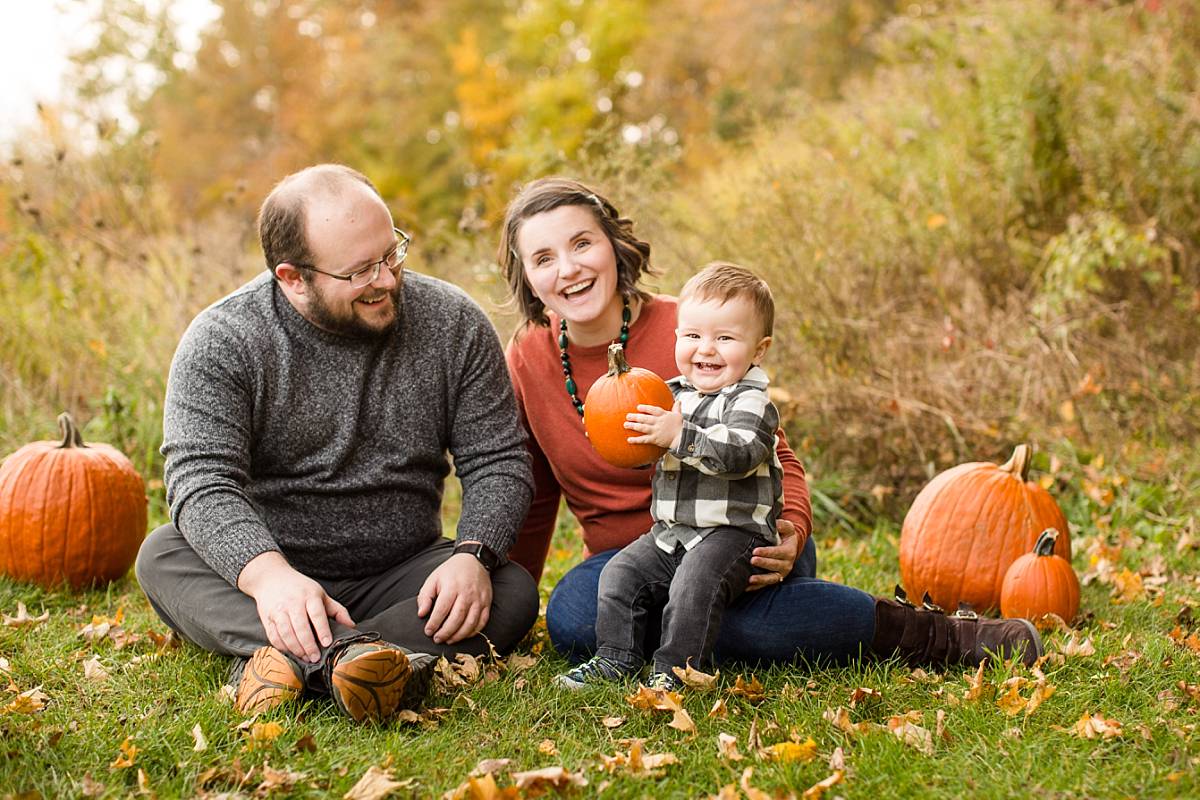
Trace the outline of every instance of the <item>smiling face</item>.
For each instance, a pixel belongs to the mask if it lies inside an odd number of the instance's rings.
[[[306,210],[306,233],[308,245],[314,257],[313,263],[330,272],[347,274],[381,258],[396,246],[391,216],[383,202],[367,186],[348,183],[343,191],[335,195],[312,199]],[[352,288],[348,282],[308,271],[304,275],[306,287],[301,313],[318,327],[345,336],[369,338],[386,334],[396,322],[402,287],[400,279],[384,267],[374,282],[362,288]]]
[[[676,365],[683,377],[701,393],[714,393],[741,380],[752,366],[761,361],[771,342],[770,336],[763,336],[763,324],[749,298],[734,296],[723,302],[719,299],[693,295],[679,301],[675,353]]]
[[[567,321],[572,333],[610,327],[614,315],[619,328],[621,301],[617,289],[617,264],[613,247],[590,208],[578,205],[565,205],[530,217],[522,224],[516,238],[517,252],[521,260],[525,278],[531,290],[546,307]]]

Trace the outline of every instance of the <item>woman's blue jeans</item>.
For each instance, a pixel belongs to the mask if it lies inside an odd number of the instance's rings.
[[[744,593],[727,608],[714,651],[716,662],[794,663],[799,660],[825,664],[843,664],[869,652],[874,632],[874,597],[857,589],[816,579],[815,546],[810,536],[791,573],[780,585]],[[593,655],[596,647],[595,629],[599,576],[606,563],[619,551],[615,549],[593,555],[571,569],[554,587],[546,610],[547,630],[556,649],[574,664]],[[653,653],[659,645],[661,608],[656,610],[648,621],[644,653]]]

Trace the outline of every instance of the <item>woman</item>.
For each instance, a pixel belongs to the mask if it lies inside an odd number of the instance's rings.
[[[536,484],[533,505],[510,557],[540,579],[562,496],[582,525],[586,557],[555,586],[546,611],[547,625],[554,646],[573,662],[589,657],[595,646],[596,595],[600,572],[612,555],[650,528],[651,470],[616,469],[602,460],[588,444],[582,424],[582,401],[593,382],[607,371],[607,346],[614,341],[624,342],[629,363],[668,377],[674,376],[675,299],[642,291],[638,282],[649,270],[650,245],[634,237],[632,221],[621,217],[611,202],[577,181],[550,177],[530,183],[508,206],[498,256],[513,298],[525,318],[505,352],[528,437]],[[809,498],[803,470],[780,430],[778,452],[785,471],[779,546],[758,548],[752,563],[766,571],[751,577],[747,592],[728,608],[714,652],[717,661],[735,660],[789,663],[800,659],[842,662],[871,650],[886,657],[899,653],[913,663],[979,663],[987,650],[1023,648],[1029,662],[1042,651],[1034,626],[1024,621],[988,622],[918,610],[902,602],[878,600],[859,590],[816,579]],[[650,624],[647,652],[653,651],[658,629]]]

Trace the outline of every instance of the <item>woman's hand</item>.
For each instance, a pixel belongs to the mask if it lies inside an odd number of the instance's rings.
[[[754,574],[750,578],[746,591],[754,591],[781,583],[792,570],[799,553],[799,537],[792,522],[780,519],[777,524],[780,541],[779,545],[754,548],[751,564],[756,567],[768,570],[769,572]]]

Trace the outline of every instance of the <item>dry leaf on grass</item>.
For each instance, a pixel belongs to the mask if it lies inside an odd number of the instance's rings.
[[[771,796],[766,792],[751,785],[750,780],[753,774],[753,767],[747,767],[743,772],[740,781],[741,788],[748,800],[772,800]]]
[[[378,800],[391,794],[398,789],[410,787],[416,782],[412,779],[398,782],[394,780],[392,770],[371,766],[347,793],[343,796],[343,800]]]
[[[758,753],[759,757],[764,759],[786,763],[798,762],[803,763],[815,759],[817,752],[817,743],[810,737],[803,742],[788,741],[777,743],[761,749]]]
[[[8,627],[32,627],[46,622],[49,618],[49,611],[47,610],[40,615],[35,617],[28,614],[25,603],[18,601],[15,617],[7,614],[2,614],[3,626]]]
[[[673,667],[673,672],[683,683],[686,687],[703,691],[715,690],[720,673],[710,674],[694,669],[688,664],[685,668]]]
[[[554,766],[535,770],[513,773],[511,777],[517,789],[531,789],[535,791],[541,790],[547,787],[558,789],[574,786],[579,787],[587,786],[588,782],[582,773],[571,773],[561,766]]]
[[[276,791],[290,791],[294,785],[305,777],[304,773],[273,769],[269,764],[264,762],[261,769],[263,777],[262,783],[256,789],[254,794],[258,797],[264,797]]]
[[[144,796],[154,797],[154,793],[150,784],[148,776],[143,768],[138,768],[137,773],[138,794]]]
[[[101,682],[108,680],[109,674],[101,664],[97,656],[93,656],[92,658],[85,660],[82,664],[85,679],[90,681]]]
[[[822,714],[822,718],[829,722],[841,731],[850,735],[855,735],[868,732],[871,728],[871,723],[867,722],[856,723],[851,721],[849,713],[847,709],[839,706],[837,709],[826,709]]]
[[[247,750],[266,747],[283,733],[283,727],[278,722],[252,722],[249,728],[246,746]],[[239,729],[246,730],[241,725]]]
[[[838,772],[844,771],[846,767],[845,758],[845,754],[843,748],[838,746],[831,754],[828,764],[831,771]]]
[[[0,709],[0,716],[11,714],[32,714],[43,710],[49,700],[49,696],[42,692],[40,685],[20,693],[11,701]]]
[[[1090,739],[1099,738],[1108,739],[1122,736],[1122,724],[1116,720],[1106,718],[1100,713],[1089,715],[1085,713],[1070,730],[1071,734],[1083,738]]]
[[[874,689],[865,687],[858,687],[852,693],[849,701],[849,705],[851,709],[857,708],[859,705],[874,704],[882,701],[882,694],[878,691]]]
[[[0,657],[0,674],[1,674],[7,677],[11,677],[11,667],[10,663],[7,658]]]
[[[689,714],[685,709],[680,708],[675,711],[669,727],[677,729],[686,733],[695,734],[697,731],[696,726]]]
[[[1090,637],[1086,637],[1079,641],[1073,633],[1070,639],[1061,647],[1061,652],[1064,656],[1071,657],[1085,657],[1094,655],[1096,651],[1094,646]]]
[[[905,744],[928,756],[933,755],[934,748],[932,735],[929,730],[911,721],[912,711],[908,714],[903,716],[895,716],[889,719],[887,725],[888,730]]]
[[[725,733],[718,733],[718,752],[721,758],[730,761],[739,761],[743,759],[742,755],[738,750],[737,741],[736,737]]]
[[[674,712],[682,709],[682,700],[679,693],[660,689],[652,689],[640,684],[637,690],[634,694],[626,696],[625,701],[633,707],[638,709],[668,711]]]
[[[1194,632],[1185,636],[1180,626],[1177,625],[1167,636],[1176,644],[1197,654],[1200,654],[1200,635]]]
[[[744,681],[742,677],[738,676],[733,687],[730,691],[731,695],[741,696],[751,703],[757,703],[762,702],[765,698],[765,692],[762,684],[758,681],[757,677],[752,675],[749,681]]]
[[[194,740],[193,752],[202,752],[206,750],[208,746],[207,741],[203,733],[201,725],[197,723],[190,732]]]
[[[318,749],[315,741],[311,733],[305,733],[293,744],[293,750],[298,753],[302,752],[315,753]]]
[[[1048,612],[1032,620],[1036,628],[1042,632],[1046,632],[1055,631],[1065,633],[1073,631],[1070,626],[1061,616],[1052,612]]]
[[[536,665],[538,661],[537,656],[514,653],[503,662],[509,671],[514,672],[518,672],[526,670]]]
[[[511,763],[511,759],[507,758],[492,758],[481,760],[469,774],[469,777],[481,777],[486,774],[497,774],[507,769]]]
[[[1111,595],[1113,604],[1120,604],[1134,602],[1145,598],[1146,592],[1142,577],[1140,574],[1125,568],[1119,573],[1113,574],[1112,579],[1113,589]]]
[[[719,789],[717,794],[708,796],[707,800],[741,800],[741,796],[734,784],[726,784]]]
[[[625,717],[611,716],[602,717],[601,724],[606,728],[613,729],[622,725],[625,721]]]
[[[542,755],[553,756],[558,755],[558,751],[555,742],[550,739],[544,739],[539,744],[537,749]]]
[[[843,782],[845,772],[841,769],[837,769],[829,776],[821,781],[806,789],[802,796],[804,800],[819,800],[823,797],[825,792],[832,787]]]
[[[728,716],[728,709],[724,699],[720,697],[714,704],[706,716],[709,718],[723,718]]]
[[[601,755],[603,769],[611,773],[621,770],[640,777],[660,775],[662,767],[679,763],[678,757],[671,753],[650,754],[643,752],[643,739],[634,739],[629,742],[630,750],[628,754],[618,752],[613,757]]]
[[[119,746],[119,754],[109,766],[110,769],[123,769],[133,766],[139,749],[132,742],[131,737],[126,737]]]

